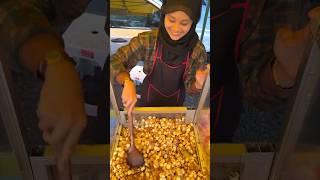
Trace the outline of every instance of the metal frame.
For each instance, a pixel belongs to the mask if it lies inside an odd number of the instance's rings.
[[[1,49],[0,54],[0,105],[1,109],[0,113],[3,123],[8,134],[14,134],[12,135],[8,135],[8,138],[20,168],[22,175],[23,179],[29,180],[33,179],[33,175],[31,166],[23,137],[21,131],[16,111],[12,90],[10,85],[11,76],[10,75],[8,66],[5,62],[8,57],[4,57],[5,55]]]
[[[240,172],[240,179],[247,180],[267,180],[270,170],[274,155],[273,148],[262,148],[266,145],[262,144],[214,144],[211,150],[212,156],[215,156],[212,160],[213,164],[213,168],[219,164],[224,164],[224,166],[228,166],[228,164],[235,165],[233,164],[238,164],[241,166],[239,170]],[[219,174],[211,178],[220,178],[218,177],[223,175]],[[216,152],[216,149],[220,149],[221,152]],[[232,152],[228,152],[232,148],[234,148]],[[254,151],[250,150],[249,145]]]
[[[204,40],[203,39],[204,34],[207,21],[208,12],[210,7],[210,0],[208,0],[208,3],[206,9],[204,20],[202,28],[201,36],[200,37],[200,41]]]
[[[136,114],[154,113],[157,114],[173,114],[171,113],[185,114],[185,123],[193,123],[195,127],[196,125],[197,127],[197,120],[199,117],[201,113],[201,111],[204,105],[206,98],[209,97],[210,89],[210,75],[208,75],[202,92],[201,97],[198,104],[197,110],[189,110],[185,107],[142,107],[134,108],[133,113]],[[117,121],[116,129],[114,132],[113,139],[111,147],[111,155],[110,159],[112,159],[113,153],[118,143],[119,139],[120,132],[122,127],[126,127],[127,125],[126,116],[127,112],[119,110],[116,100],[115,95],[114,89],[112,84],[110,81],[110,97],[111,103],[116,115]],[[210,171],[209,167],[207,167],[203,161],[203,156],[204,154],[202,149],[200,146],[199,133],[197,128],[194,128],[194,132],[196,137],[197,150],[199,161],[201,165],[202,168],[208,170],[206,171]]]
[[[111,82],[111,79],[110,81],[110,98],[111,104],[115,113],[117,119],[122,119],[119,117],[121,117],[118,105],[116,101],[116,99],[113,86]]]
[[[246,154],[242,157],[242,161],[244,164],[244,168],[242,171],[241,178],[239,179],[250,180],[268,180],[268,178],[270,171],[274,155],[274,153],[272,152],[257,152],[255,153],[250,153]]]
[[[71,163],[73,167],[73,175],[72,179],[74,180],[83,179],[83,178],[80,173],[88,173],[88,179],[93,179],[102,180],[106,179],[107,175],[106,170],[105,173],[97,174],[96,172],[97,170],[90,174],[90,168],[86,167],[79,169],[79,166],[87,165],[90,166],[95,167],[99,166],[100,168],[105,170],[108,168],[107,163],[108,159],[104,157],[98,156],[76,156],[72,157]],[[34,170],[35,180],[53,180],[54,174],[53,175],[53,170],[56,163],[55,164],[54,157],[52,156],[42,156],[38,157],[34,156],[35,157],[30,157],[31,163]]]

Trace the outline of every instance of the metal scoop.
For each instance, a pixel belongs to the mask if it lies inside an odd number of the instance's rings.
[[[131,142],[130,147],[128,152],[127,161],[128,163],[132,168],[142,166],[144,163],[144,158],[142,154],[136,149],[134,141],[133,123],[133,121],[132,108],[128,110],[128,121],[129,125],[130,137]]]

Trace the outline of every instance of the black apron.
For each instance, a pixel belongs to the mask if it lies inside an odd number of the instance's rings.
[[[243,32],[243,27],[245,10],[248,6],[248,3],[243,0],[224,0],[222,1],[216,1],[214,5],[213,28],[212,34],[213,38],[213,60],[212,65],[213,69],[212,74],[213,77],[211,102],[213,114],[213,129],[211,137],[211,142],[231,142],[235,131],[238,126],[240,117],[241,107],[241,91],[238,68],[237,67],[237,62],[238,58],[240,37]]]
[[[169,65],[163,61],[162,56],[162,45],[157,45],[156,52],[153,58],[153,63],[152,68],[149,74],[145,78],[142,84],[141,103],[140,101],[139,106],[157,107],[164,106],[168,107],[171,106],[182,106],[184,101],[185,96],[185,92],[184,81],[186,73],[186,69],[189,58],[189,53],[187,53],[186,57],[180,64],[176,65]]]

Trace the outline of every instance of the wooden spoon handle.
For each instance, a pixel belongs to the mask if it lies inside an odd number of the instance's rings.
[[[67,163],[63,165],[63,168],[58,168],[58,172],[59,180],[72,180],[71,165],[70,161],[69,159]]]
[[[133,124],[133,120],[132,109],[129,109],[128,112],[128,122],[130,134],[131,147],[135,146],[134,145],[134,139]]]
[[[72,180],[72,174],[71,163],[71,159],[69,158],[66,160],[62,160],[61,157],[62,145],[60,144],[58,145],[53,145],[54,153],[55,151],[56,165],[57,179],[62,180]]]

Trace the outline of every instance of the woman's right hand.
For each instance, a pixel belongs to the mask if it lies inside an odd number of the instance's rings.
[[[129,109],[128,110],[133,108],[135,105],[137,101],[137,98],[135,84],[130,80],[128,79],[124,81],[124,86],[121,98],[122,98],[122,102],[125,108]]]
[[[87,122],[85,111],[83,93],[79,76],[74,67],[64,55],[62,62],[52,64],[48,64],[45,73],[45,80],[42,87],[37,112],[39,120],[39,127],[43,132],[43,139],[49,144],[53,146],[58,170],[58,175],[60,180],[70,179],[70,160],[73,150],[79,142],[82,132],[85,129]]]

